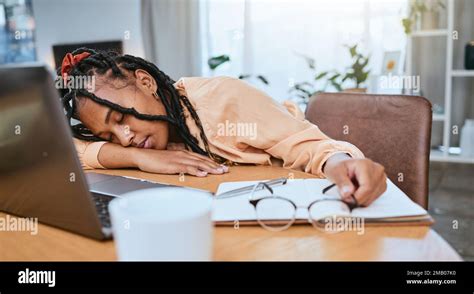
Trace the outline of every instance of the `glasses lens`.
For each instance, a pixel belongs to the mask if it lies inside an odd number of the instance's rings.
[[[279,231],[287,229],[294,221],[296,211],[294,205],[289,201],[281,198],[275,197],[268,197],[260,200],[257,204],[256,209],[257,219],[261,226],[271,231]]]
[[[317,228],[321,228],[329,232],[339,232],[340,227],[334,226],[327,226],[328,222],[335,223],[335,220],[342,218],[346,215],[350,215],[350,210],[347,204],[339,199],[330,199],[314,202],[309,208],[309,216],[312,224]],[[330,230],[327,229],[330,228]]]

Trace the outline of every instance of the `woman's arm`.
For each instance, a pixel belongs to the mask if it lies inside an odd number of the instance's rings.
[[[112,169],[117,168],[136,168],[138,167],[135,159],[132,155],[134,148],[125,148],[119,145],[110,143],[105,143],[100,149],[97,158],[98,160],[104,168]]]
[[[255,132],[248,136],[242,135],[220,139],[236,146],[251,146],[265,151],[274,157],[282,159],[284,167],[300,170],[310,173],[322,178],[327,177],[337,184],[341,195],[346,199],[353,195],[360,205],[368,205],[385,190],[386,179],[383,167],[379,164],[365,158],[362,152],[355,146],[347,142],[333,140],[326,135],[315,125],[301,117],[296,116],[263,92],[239,80],[227,78],[221,80],[220,86],[212,88],[214,95],[221,95],[227,99],[214,102],[213,107],[217,106],[228,111],[214,111],[218,113],[225,113],[227,117],[219,118],[252,126]]]
[[[214,174],[222,174],[228,171],[228,167],[219,165],[207,157],[191,152],[184,150],[163,150],[145,149],[130,147],[124,147],[120,145],[106,142],[87,142],[76,139],[74,141],[82,165],[85,169],[98,168],[138,168],[143,171],[155,173],[172,174],[185,173],[201,177],[205,176],[209,173]]]
[[[130,147],[123,147],[119,145],[106,142],[99,152],[98,157],[99,162],[106,168],[125,168],[129,167],[138,168],[143,171],[155,173],[170,174],[186,173],[194,176],[203,177],[209,173],[214,174],[221,174],[228,171],[227,167],[217,164],[207,157],[191,152],[183,150],[179,151],[169,150],[163,150],[145,149]]]

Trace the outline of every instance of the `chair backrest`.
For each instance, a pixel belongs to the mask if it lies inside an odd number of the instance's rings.
[[[333,139],[346,141],[355,145],[369,158],[383,165],[389,178],[414,201],[427,209],[428,204],[428,179],[432,113],[431,103],[427,99],[417,96],[389,95],[377,95],[342,93],[323,93],[313,96],[306,110],[306,118],[317,126],[326,134]]]

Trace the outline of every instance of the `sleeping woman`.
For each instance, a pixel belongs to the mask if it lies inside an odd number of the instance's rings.
[[[280,105],[269,96],[240,80],[228,77],[216,77],[210,78],[196,77],[182,78],[176,82],[151,63],[138,57],[82,48],[66,55],[58,72],[63,79],[79,78],[85,76],[94,77],[94,87],[70,88],[61,90],[62,102],[72,129],[77,150],[84,168],[137,168],[146,172],[170,174],[186,173],[198,177],[229,172],[229,166],[236,164],[279,165],[329,179],[336,184],[344,200],[367,206],[386,190],[386,175],[381,165],[365,158],[361,151],[349,143],[331,139],[319,130],[317,126],[307,121],[296,105],[289,102]],[[72,119],[79,120],[79,124],[73,123]]]

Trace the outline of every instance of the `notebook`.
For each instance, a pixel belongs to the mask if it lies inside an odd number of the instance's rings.
[[[351,211],[343,204],[338,201],[328,202],[326,206],[317,210],[322,213],[321,218],[332,216],[363,218],[366,225],[430,225],[434,222],[427,211],[413,201],[387,178],[387,190],[368,207],[358,207]],[[306,207],[316,199],[327,197],[340,197],[335,187],[323,195],[321,190],[332,183],[325,179],[295,179],[288,181],[286,185],[273,186],[274,195],[282,196],[291,200],[298,206]],[[250,193],[223,199],[214,199],[213,204],[213,221],[218,225],[234,225],[237,220],[240,225],[252,225],[257,223],[255,209],[249,202]],[[216,195],[231,190],[258,183],[257,181],[242,181],[240,182],[226,182],[219,185]],[[296,223],[308,223],[308,209],[298,208],[296,212]],[[275,221],[286,219],[286,214],[282,215],[277,211],[272,211],[264,216]]]

